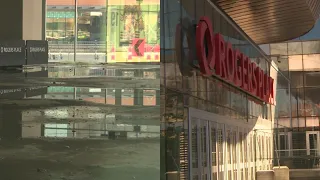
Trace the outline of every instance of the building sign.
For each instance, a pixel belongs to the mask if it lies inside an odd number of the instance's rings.
[[[135,38],[137,39],[133,39],[132,44],[132,55],[135,56],[144,56],[145,43],[145,39],[141,38],[142,39]]]
[[[175,44],[175,48],[176,46],[175,52],[176,58],[179,65],[179,67],[180,71],[183,76],[190,76],[194,73],[192,73],[194,62],[193,62],[196,58],[196,56],[193,50],[195,49],[195,30],[194,26],[187,17],[182,20],[182,23],[177,25],[175,39],[176,37]],[[185,41],[187,42],[189,51],[186,52],[183,43]],[[168,51],[167,51],[163,54],[167,54]]]
[[[75,12],[73,11],[66,11],[68,12],[62,11],[61,12],[55,11],[48,11],[46,15],[47,18],[74,18],[75,14]]]
[[[198,23],[195,30],[195,43],[196,55],[201,73],[205,76],[216,76],[229,83],[241,89],[251,95],[267,103],[274,104],[274,79],[272,78],[246,56],[238,50],[233,48],[231,43],[225,42],[221,34],[218,33],[214,34],[212,24],[209,18],[203,16]],[[179,60],[183,62],[183,59]]]
[[[26,88],[26,97],[34,97],[44,95],[46,95],[48,91],[47,92],[48,87],[44,86],[41,86],[37,87],[38,86],[34,87]]]
[[[144,42],[147,42],[143,39],[134,39],[131,45],[132,46],[119,48],[117,49],[114,47],[109,50],[107,54],[107,62],[110,63],[122,63],[126,62],[130,63],[139,62],[143,63],[152,62],[160,62],[160,45],[158,44],[148,44]]]
[[[48,62],[48,43],[47,41],[35,40],[28,40],[27,42],[26,40],[26,44],[27,52],[26,50],[27,61],[27,65],[42,64],[47,64]]]
[[[30,87],[26,88],[14,87],[16,88],[10,87],[11,88],[4,87],[1,89],[0,90],[0,99],[23,99],[26,97],[33,97],[47,94],[47,87],[45,86],[36,86],[34,87]]]
[[[0,42],[0,66],[18,66],[25,65],[25,41],[21,40],[16,40],[18,41],[14,41]]]
[[[107,63],[132,63],[136,62],[139,63],[160,62],[160,45],[160,23],[159,19],[160,5],[159,1],[152,2],[144,0],[141,5],[134,0],[130,0],[125,3],[112,3],[109,0],[107,6],[106,19],[107,27],[105,31],[106,33],[103,39],[106,38],[106,49],[107,55],[106,59]],[[115,0],[114,0],[114,2],[119,2]]]

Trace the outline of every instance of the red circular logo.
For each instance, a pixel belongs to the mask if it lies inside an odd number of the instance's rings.
[[[195,50],[195,32],[194,27],[189,18],[184,18],[181,23],[180,23],[176,26],[175,43],[175,53],[177,61],[180,71],[183,76],[190,76],[194,73],[192,73],[193,69],[192,65],[193,61],[196,57]]]

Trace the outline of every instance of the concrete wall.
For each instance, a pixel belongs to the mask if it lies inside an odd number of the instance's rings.
[[[274,171],[272,170],[264,170],[260,171],[257,171],[257,180],[274,180]]]
[[[285,166],[277,166],[279,167],[274,167],[273,170],[267,170],[265,171],[261,170],[257,171],[256,175],[257,179],[258,180],[288,180],[290,179],[289,168]]]
[[[45,0],[9,0],[7,1],[2,1],[0,8],[1,25],[0,32],[0,41],[13,40],[19,40],[23,39],[28,40],[42,40],[44,36],[44,28],[43,24],[44,12],[44,4]]]
[[[274,174],[274,180],[288,180],[290,179],[289,168],[285,166],[277,166],[279,167],[275,167],[273,168]]]
[[[32,122],[33,123],[28,123],[23,126],[22,129],[22,137],[25,138],[34,138],[41,137],[42,127],[41,129],[41,124]]]

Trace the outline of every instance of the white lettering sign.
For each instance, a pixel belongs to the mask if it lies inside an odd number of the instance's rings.
[[[46,52],[46,48],[44,47],[30,47],[30,52],[36,52],[34,53],[42,52]]]
[[[44,88],[46,88],[46,86],[41,86],[37,87],[32,87],[24,89],[18,88],[20,89],[0,89],[0,95],[11,93],[20,92],[27,90],[31,90],[30,91],[39,89]]]
[[[46,88],[46,86],[41,86],[39,87],[30,87],[29,90],[35,90],[39,89]]]
[[[9,93],[20,92],[23,90],[21,89],[3,89],[1,90],[0,91],[0,95]]]
[[[1,47],[1,53],[21,53],[22,52],[22,48],[20,47]]]

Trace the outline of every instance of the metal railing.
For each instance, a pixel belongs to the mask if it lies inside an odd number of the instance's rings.
[[[276,153],[278,153],[280,158],[283,157],[310,157],[308,156],[320,157],[320,151],[317,149],[287,149],[285,150],[275,150]]]
[[[96,52],[99,53],[106,53],[107,48],[106,47],[106,43],[101,41],[78,41],[77,44],[77,52],[88,53],[92,53]],[[74,42],[64,41],[50,41],[48,42],[49,50],[50,52],[67,53],[73,53],[74,51]]]
[[[316,169],[320,168],[320,151],[317,149],[289,149],[285,150],[275,150],[275,153],[278,153],[279,157],[275,156],[275,161],[273,162],[278,162],[283,166],[287,166],[291,169]]]

